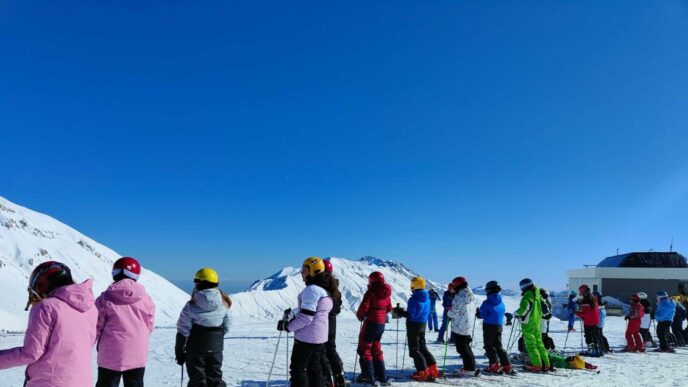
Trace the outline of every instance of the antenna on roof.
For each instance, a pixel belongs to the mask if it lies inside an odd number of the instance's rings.
[[[616,256],[620,255],[619,254],[619,248],[617,248],[616,251]]]
[[[672,252],[673,250],[673,237],[672,235],[670,244],[670,248],[669,252]]]

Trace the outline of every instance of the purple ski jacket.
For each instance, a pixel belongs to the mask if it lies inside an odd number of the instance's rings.
[[[328,341],[328,334],[329,324],[328,315],[333,306],[333,300],[328,294],[326,290],[319,286],[312,284],[306,287],[300,294],[298,298],[298,310],[294,319],[289,322],[288,326],[288,330],[294,333],[294,339],[311,344],[321,344]]]

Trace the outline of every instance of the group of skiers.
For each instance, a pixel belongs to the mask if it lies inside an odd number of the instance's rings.
[[[96,346],[98,371],[95,387],[116,387],[123,381],[124,387],[139,387],[144,385],[144,376],[148,353],[149,338],[154,329],[155,305],[138,280],[141,274],[141,265],[135,258],[123,257],[115,262],[111,271],[113,282],[97,299],[93,295],[91,278],[79,284],[74,282],[70,268],[56,260],[42,263],[33,270],[29,278],[27,309],[31,308],[23,346],[0,351],[0,369],[26,365],[24,387],[92,387],[92,348]],[[219,277],[213,269],[203,268],[196,273],[193,296],[180,313],[175,351],[177,361],[180,365],[186,363],[189,376],[189,386],[223,386],[221,367],[224,336],[230,325],[229,312],[231,301],[228,296],[218,289]]]
[[[98,371],[97,387],[119,386],[121,379],[126,387],[142,386],[148,350],[148,341],[154,326],[155,306],[143,287],[137,282],[141,273],[140,263],[131,257],[123,257],[114,263],[112,271],[113,283],[95,300],[90,279],[76,285],[68,267],[60,262],[50,261],[36,266],[29,279],[27,308],[31,309],[23,346],[0,351],[0,369],[27,364],[25,386],[92,386],[91,351],[96,344]],[[392,289],[381,272],[375,271],[368,276],[368,288],[355,314],[361,322],[357,350],[361,372],[355,382],[373,385],[389,385],[381,343],[390,312],[394,319],[406,318],[406,339],[409,357],[413,359],[415,371],[410,378],[416,381],[433,381],[441,376],[437,361],[426,345],[426,329],[439,330],[441,342],[454,344],[463,362],[457,374],[465,376],[481,373],[510,374],[516,373],[502,343],[503,327],[513,316],[520,327],[519,347],[526,363],[524,370],[532,372],[552,372],[556,367],[575,368],[595,368],[578,356],[562,356],[553,351],[554,343],[548,334],[552,305],[549,293],[526,278],[519,283],[522,295],[519,307],[513,315],[506,312],[498,281],[490,281],[484,286],[486,298],[474,312],[475,297],[465,277],[454,277],[442,298],[444,312],[441,326],[432,318],[439,297],[434,290],[428,290],[424,278],[416,276],[410,282],[411,295],[405,308],[392,305]],[[286,309],[277,326],[278,331],[293,332],[294,342],[291,355],[290,378],[292,386],[346,386],[342,361],[336,350],[336,319],[341,310],[342,296],[330,261],[311,256],[303,262],[301,276],[306,286],[298,297],[296,309]],[[186,367],[189,378],[188,386],[225,386],[222,376],[224,337],[231,325],[231,299],[218,288],[219,276],[212,268],[202,268],[194,277],[195,286],[191,298],[182,309],[178,322],[175,349],[176,363]],[[626,335],[628,351],[643,352],[652,339],[649,332],[651,320],[656,320],[660,351],[672,351],[672,345],[685,345],[685,295],[670,298],[666,292],[657,293],[657,309],[653,311],[645,293],[640,292],[631,296]],[[584,355],[599,356],[611,350],[603,332],[605,313],[601,295],[582,284],[577,294],[571,294],[568,307],[581,319],[588,348]],[[478,370],[471,344],[475,327],[475,319],[482,319],[483,345],[489,364],[484,370]],[[575,329],[569,321],[569,331]]]

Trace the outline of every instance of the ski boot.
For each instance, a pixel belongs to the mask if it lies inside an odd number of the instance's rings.
[[[348,384],[343,374],[339,374],[334,376],[334,387],[346,387],[349,385]]]
[[[542,372],[542,368],[541,366],[529,365],[525,365],[524,368],[525,371],[536,373],[540,373]]]
[[[510,364],[505,364],[507,365],[503,365],[502,370],[503,373],[509,375],[516,375],[516,372]]]
[[[355,380],[355,382],[359,384],[370,385],[375,385],[375,381],[374,380],[370,375],[362,374],[358,376],[357,376]]]
[[[485,370],[485,372],[496,374],[498,374],[502,372],[502,367],[497,363],[492,363],[494,364],[490,364]]]
[[[440,372],[436,364],[432,364],[434,365],[429,366],[427,370],[427,372],[433,379],[437,379],[440,378]]]
[[[434,381],[434,379],[428,374],[426,370],[422,370],[424,371],[417,371],[413,374],[411,375],[411,379],[416,381],[423,382],[430,381]]]

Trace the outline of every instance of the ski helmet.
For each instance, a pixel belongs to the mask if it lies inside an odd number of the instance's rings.
[[[384,283],[385,281],[384,275],[380,272],[379,271],[375,271],[370,274],[368,278],[369,280],[369,284],[378,283]]]
[[[214,269],[205,267],[201,269],[196,272],[194,279],[194,283],[203,282],[207,282],[215,284],[219,284],[219,278],[218,274]]]
[[[578,289],[580,294],[586,294],[590,292],[590,289],[588,285],[586,284],[582,284]]]
[[[141,273],[141,267],[138,261],[131,257],[122,257],[116,261],[113,265],[112,273],[112,277],[115,278],[122,275],[133,280],[137,281]]]
[[[323,259],[316,257],[310,257],[303,261],[303,266],[309,268],[309,277],[313,277],[325,271],[326,268]]]
[[[410,286],[411,290],[416,290],[425,289],[426,285],[426,280],[419,276],[416,276],[412,278]]]
[[[485,286],[485,289],[486,293],[490,294],[491,293],[496,293],[500,291],[501,291],[501,287],[499,283],[493,280],[488,282]]]
[[[520,289],[523,291],[530,287],[534,285],[532,280],[528,278],[527,278],[520,280],[519,285]]]
[[[464,277],[460,276],[458,277],[456,277],[453,279],[451,284],[453,288],[462,287],[464,287],[468,285],[467,281]]]
[[[640,298],[638,294],[632,294],[630,298],[631,300],[636,302],[640,301]]]
[[[658,291],[656,295],[658,299],[663,300],[668,298],[668,293],[665,291]]]
[[[331,274],[333,273],[333,266],[330,260],[331,259],[326,259],[322,261],[325,267],[325,271]]]
[[[647,299],[648,297],[648,295],[644,292],[638,292],[637,294],[639,298],[639,299],[644,300],[642,299]]]
[[[33,271],[29,279],[29,289],[39,296],[44,297],[57,287],[73,283],[70,269],[65,264],[55,261],[47,261],[37,266]]]
[[[542,298],[547,299],[550,297],[549,291],[548,290],[544,288],[540,288],[540,294]]]

